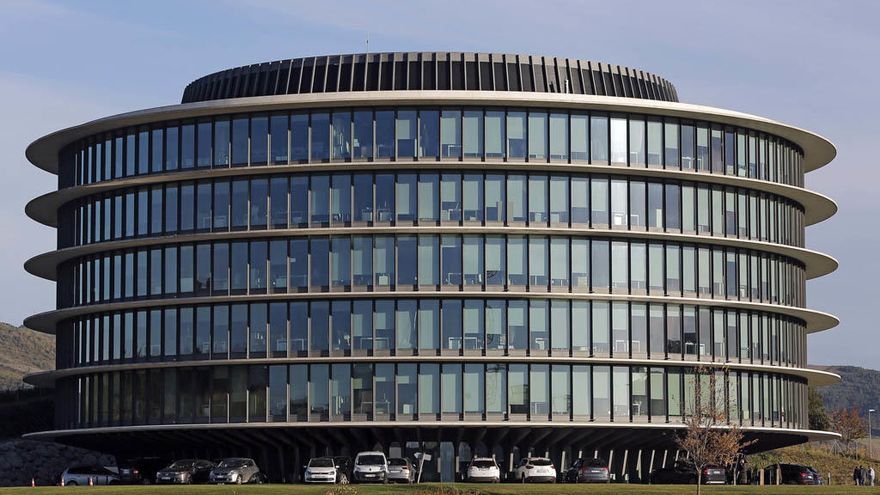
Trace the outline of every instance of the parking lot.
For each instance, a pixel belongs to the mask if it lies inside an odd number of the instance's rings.
[[[103,495],[144,495],[162,493],[177,495],[322,495],[328,494],[353,495],[404,494],[423,495],[553,495],[560,494],[613,495],[629,494],[646,495],[666,495],[695,493],[695,486],[669,485],[661,486],[639,485],[526,485],[510,484],[490,485],[425,483],[418,485],[354,485],[346,487],[295,485],[286,484],[253,486],[148,486],[0,488],[0,495],[11,494],[52,495],[66,493],[95,493]],[[769,486],[765,487],[749,486],[711,486],[703,488],[703,494],[817,494],[838,495],[880,493],[880,487],[832,486],[801,487],[797,486]]]

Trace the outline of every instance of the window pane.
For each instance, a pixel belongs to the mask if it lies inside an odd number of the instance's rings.
[[[371,159],[373,155],[373,116],[371,111],[354,111],[354,132],[352,144],[353,150],[353,157],[356,159]]]
[[[461,112],[457,110],[443,110],[440,118],[441,152],[442,158],[452,158],[456,159],[461,158],[462,154],[461,134],[462,128]],[[475,127],[472,117],[470,132],[476,132],[477,136],[470,136],[472,146],[476,145],[481,136],[478,131],[479,127]]]
[[[311,114],[311,136],[310,159],[313,161],[325,161],[329,159],[330,117],[328,113],[321,112]]]

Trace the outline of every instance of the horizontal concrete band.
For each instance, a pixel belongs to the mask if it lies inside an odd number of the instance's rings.
[[[417,356],[339,356],[240,359],[171,361],[163,362],[130,363],[90,366],[40,372],[28,375],[23,380],[35,386],[50,387],[59,379],[89,374],[131,370],[229,366],[240,365],[269,365],[323,363],[397,363],[420,362],[459,363],[508,363],[563,364],[617,365],[655,367],[679,367],[725,369],[733,371],[754,371],[800,377],[806,379],[810,385],[817,386],[831,385],[840,381],[840,375],[818,369],[744,363],[709,362],[689,360],[577,357],[565,356],[494,356],[490,355],[468,356],[450,356],[421,355]]]
[[[472,160],[456,161],[380,161],[366,162],[337,162],[208,169],[196,169],[166,173],[149,174],[110,180],[87,185],[69,187],[42,195],[30,201],[25,208],[27,216],[50,227],[57,227],[57,211],[64,204],[83,197],[124,188],[178,181],[232,177],[257,177],[270,174],[285,174],[302,172],[375,171],[411,169],[438,170],[489,170],[519,172],[523,173],[541,171],[567,173],[586,173],[618,176],[674,179],[699,183],[731,186],[770,193],[795,201],[804,208],[806,225],[816,224],[833,216],[838,208],[835,202],[822,194],[799,187],[751,178],[687,171],[650,168],[635,168],[616,166],[579,164],[476,161]]]
[[[436,91],[389,91],[299,94],[239,98],[166,106],[136,111],[103,118],[54,132],[35,141],[26,149],[26,157],[35,165],[53,174],[58,174],[58,154],[63,147],[77,140],[94,134],[126,127],[171,120],[206,116],[221,113],[264,111],[284,109],[372,106],[435,105],[476,105],[590,109],[613,112],[627,112],[702,120],[766,132],[793,142],[803,149],[805,173],[814,170],[830,162],[836,154],[836,149],[830,141],[815,133],[765,118],[740,112],[699,105],[628,98],[558,93],[534,93],[495,91]]]
[[[37,439],[45,439],[119,433],[153,432],[240,430],[245,431],[253,429],[314,429],[320,431],[337,428],[395,429],[494,428],[527,428],[531,429],[544,428],[560,428],[575,430],[615,430],[636,429],[644,432],[685,429],[685,424],[669,423],[606,422],[592,422],[580,421],[564,422],[538,421],[411,421],[402,420],[396,421],[294,422],[232,423],[209,423],[123,426],[56,430],[31,433],[23,435],[24,438]],[[839,434],[825,431],[772,427],[741,426],[742,431],[754,434],[787,434],[804,437],[810,441],[833,440],[841,438]]]
[[[627,301],[654,303],[684,304],[759,311],[790,316],[803,321],[809,334],[836,327],[840,321],[834,316],[824,312],[803,308],[763,303],[683,297],[585,293],[480,291],[375,291],[370,292],[334,292],[212,296],[205,296],[169,299],[150,299],[72,307],[40,313],[26,318],[23,326],[46,333],[54,334],[58,323],[66,319],[87,314],[133,309],[226,303],[272,302],[292,300],[374,299],[414,298],[418,299],[437,298],[553,299],[578,300]]]
[[[57,269],[60,264],[84,256],[129,248],[210,241],[258,239],[285,237],[408,234],[520,235],[540,235],[582,237],[623,238],[630,240],[670,241],[703,245],[742,248],[785,256],[804,264],[806,278],[811,279],[832,273],[839,267],[837,260],[823,253],[797,247],[761,241],[711,236],[650,231],[556,227],[441,226],[298,228],[160,235],[115,241],[100,242],[43,253],[26,261],[24,267],[29,273],[51,281],[57,281]]]

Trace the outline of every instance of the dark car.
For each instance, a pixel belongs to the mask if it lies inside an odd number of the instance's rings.
[[[672,467],[656,469],[650,474],[650,480],[652,484],[697,484],[697,475],[693,464],[686,461],[677,461]],[[725,468],[717,466],[708,466],[702,469],[701,479],[701,483],[705,485],[712,484],[727,484],[727,474]]]
[[[206,460],[196,459],[177,460],[156,473],[156,484],[180,484],[203,483],[208,482],[208,478],[211,470],[215,467],[214,463]]]
[[[157,457],[140,457],[124,459],[120,463],[118,471],[121,484],[152,484],[155,480],[152,475],[169,464],[170,459]]]
[[[332,458],[335,464],[337,472],[337,483],[343,484],[347,484],[352,480],[353,460],[349,457],[341,456],[337,456]]]
[[[765,483],[770,484],[776,484],[777,473],[779,473],[779,484],[798,485],[817,485],[821,483],[821,479],[812,467],[793,464],[775,464],[765,468],[764,475]]]
[[[610,478],[608,464],[605,460],[597,458],[591,458],[587,459],[578,459],[574,461],[569,469],[565,472],[564,479],[565,483],[589,483],[593,482],[602,483],[606,483],[610,482]]]

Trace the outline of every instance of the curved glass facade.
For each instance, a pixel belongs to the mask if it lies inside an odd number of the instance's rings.
[[[485,161],[588,164],[692,171],[757,179],[803,187],[803,154],[797,146],[778,137],[747,129],[711,123],[643,115],[598,112],[492,107],[482,108],[414,107],[325,110],[306,112],[226,115],[200,120],[162,123],[145,127],[136,127],[96,136],[74,144],[63,153],[60,179],[62,186],[91,184],[113,179],[196,169],[339,162],[388,161]]]
[[[274,175],[252,179],[243,178],[169,182],[159,185],[130,188],[87,198],[62,207],[63,217],[72,219],[73,230],[61,226],[63,247],[179,233],[308,228],[333,228],[357,226],[488,226],[610,229],[637,232],[664,232],[751,240],[803,247],[804,211],[798,204],[777,195],[745,189],[674,180],[638,179],[605,174],[517,173],[448,170],[444,172],[415,170],[394,172],[353,172]]]
[[[428,359],[405,363],[377,362],[210,366],[139,370],[92,374],[59,382],[60,395],[79,405],[77,414],[60,418],[66,428],[185,423],[333,422],[454,421],[485,420],[567,423],[582,422],[666,423],[679,421],[693,409],[698,380],[710,377],[695,375],[692,368],[676,366],[656,367],[619,365],[432,362]],[[719,391],[730,398],[726,412],[733,422],[746,426],[807,428],[806,383],[801,379],[770,373],[729,371],[716,374]]]
[[[366,89],[350,97],[312,95],[303,109],[302,89],[341,87],[346,77],[299,73],[296,89],[274,85],[279,98],[242,103],[232,115],[217,96],[239,90],[215,87],[246,76],[230,72],[201,80],[189,94],[206,102],[122,117],[118,129],[105,120],[40,143],[57,147],[60,193],[33,206],[33,211],[63,202],[56,212],[36,211],[45,222],[58,221],[58,251],[40,258],[28,268],[57,279],[57,310],[33,318],[57,335],[57,369],[45,376],[58,387],[57,428],[72,440],[130,434],[170,453],[183,441],[211,459],[239,445],[263,454],[271,443],[282,464],[301,465],[302,457],[391,447],[435,452],[445,467],[428,468],[425,479],[453,479],[455,456],[496,455],[508,471],[525,452],[546,453],[561,467],[587,452],[613,457],[620,475],[644,480],[655,453],[673,447],[670,434],[693,408],[702,369],[716,376],[714,396],[724,401],[730,422],[746,426],[761,450],[805,441],[807,380],[827,375],[807,368],[806,336],[834,318],[806,309],[806,279],[834,262],[803,248],[811,195],[803,190],[805,168],[820,167],[831,145],[803,131],[754,117],[665,101],[617,114],[598,94],[628,95],[610,69],[603,94],[561,75],[559,62],[548,58],[510,65],[515,72],[481,72],[463,87],[531,82],[499,105],[524,100],[521,107],[490,105],[486,94],[437,96],[427,107],[412,84],[457,76],[424,72],[444,65],[397,53],[376,58],[364,80],[406,82],[394,95],[397,106],[379,106]],[[540,94],[539,79],[546,94],[579,84],[565,99]],[[259,77],[277,73],[268,65],[248,72]]]

